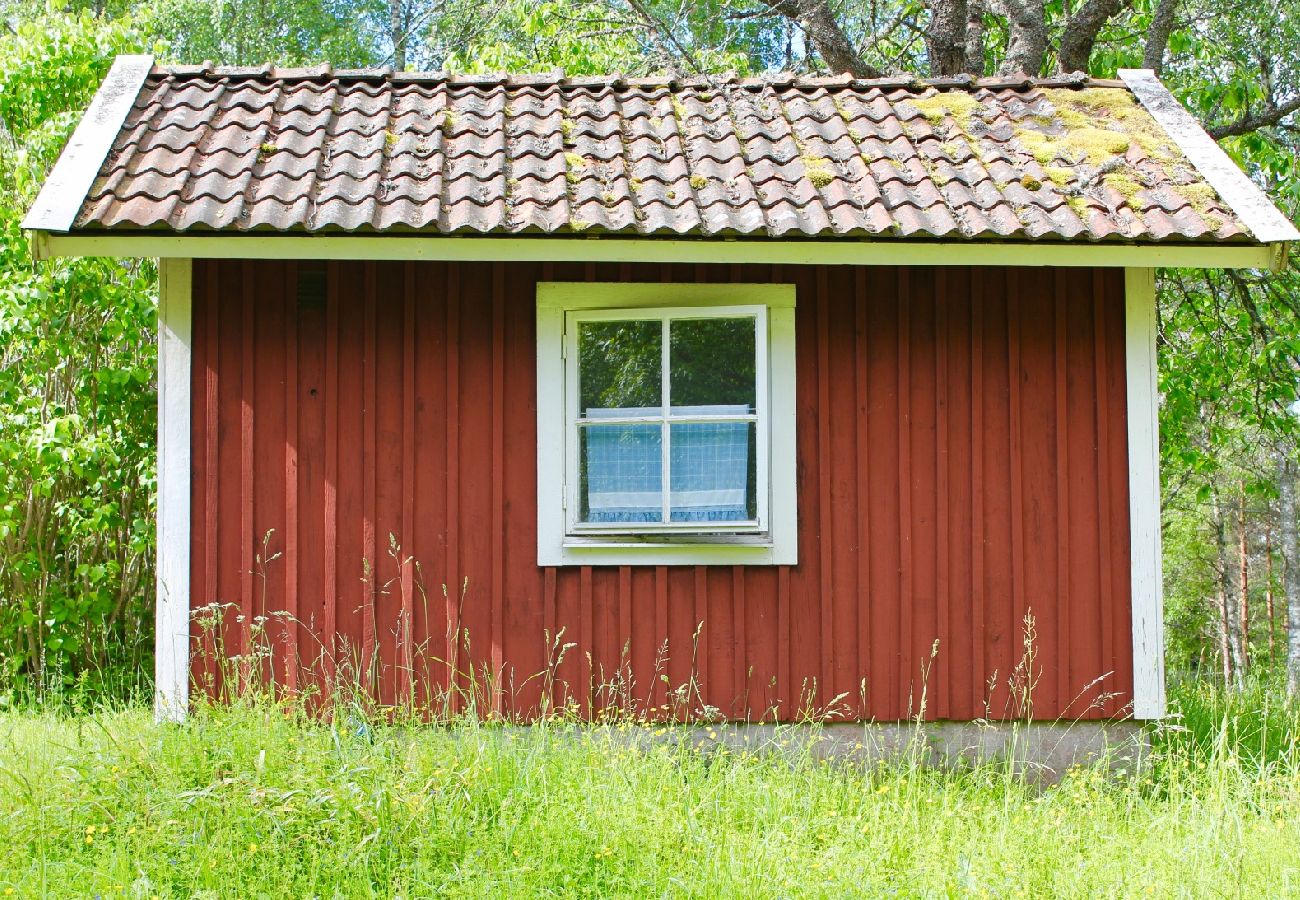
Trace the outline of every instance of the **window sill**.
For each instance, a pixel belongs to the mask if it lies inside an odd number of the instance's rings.
[[[669,538],[659,534],[640,536],[620,536],[614,539],[567,536],[557,546],[549,547],[539,545],[539,566],[651,566],[702,565],[793,565],[797,560],[794,546],[778,550],[769,535],[680,535]]]
[[[589,535],[566,535],[562,545],[567,548],[630,548],[639,549],[647,547],[677,548],[684,547],[716,547],[767,548],[774,546],[771,537],[765,533],[657,533]]]

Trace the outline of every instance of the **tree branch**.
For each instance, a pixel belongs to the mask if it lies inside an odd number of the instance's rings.
[[[1158,77],[1163,71],[1164,58],[1169,38],[1175,26],[1175,14],[1180,0],[1160,0],[1153,14],[1150,26],[1147,33],[1143,59],[1143,67],[1153,70]]]
[[[961,74],[967,70],[966,36],[965,31],[967,23],[967,0],[929,0],[930,17],[926,32],[926,44],[931,76],[940,76]]]
[[[1043,0],[993,0],[992,5],[1007,19],[1010,32],[1008,46],[1001,70],[1005,74],[1021,73],[1033,76],[1041,73],[1048,41]]]
[[[685,62],[694,73],[702,72],[702,67],[690,49],[679,40],[670,26],[666,25],[640,0],[627,0],[629,6],[640,19],[650,38],[665,58],[665,62],[670,62],[675,55]]]
[[[1207,129],[1208,133],[1217,140],[1227,137],[1244,135],[1265,127],[1276,125],[1283,119],[1300,109],[1300,96],[1281,104],[1271,103],[1258,113],[1247,113],[1232,122]]]
[[[866,63],[856,51],[837,22],[834,14],[826,0],[763,0],[771,9],[799,24],[828,69],[837,74],[847,72],[855,77],[866,78],[880,77],[883,73]]]
[[[1090,56],[1101,29],[1127,4],[1129,0],[1087,0],[1066,22],[1061,38],[1058,56],[1058,66],[1061,73],[1087,72]]]
[[[975,76],[985,75],[985,54],[984,49],[986,0],[967,0],[967,19],[965,27],[965,39],[966,71]]]

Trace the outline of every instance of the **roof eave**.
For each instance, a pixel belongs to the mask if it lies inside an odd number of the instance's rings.
[[[1121,69],[1118,74],[1140,103],[1181,150],[1207,183],[1215,190],[1257,241],[1274,248],[1269,267],[1277,270],[1286,264],[1287,243],[1300,240],[1300,231],[1229,157],[1193,116],[1179,102],[1150,69]]]
[[[138,232],[134,233],[88,232],[57,233],[40,230],[32,235],[37,258],[99,256],[146,258],[211,258],[427,261],[609,262],[828,265],[1266,268],[1285,258],[1286,243],[1131,243],[1044,241],[772,238],[728,239],[534,235],[524,237],[495,235],[469,236],[374,234],[262,234]]]
[[[64,148],[22,224],[23,229],[66,233],[73,227],[78,213],[140,90],[153,65],[153,57],[148,55],[119,55],[116,59],[70,139]]]

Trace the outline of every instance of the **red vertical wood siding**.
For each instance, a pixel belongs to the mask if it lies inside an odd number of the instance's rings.
[[[276,676],[287,682],[342,672],[387,703],[410,696],[427,703],[455,684],[462,702],[527,718],[543,699],[592,712],[613,705],[686,716],[711,706],[732,718],[789,719],[809,711],[878,719],[1117,715],[1130,701],[1132,678],[1122,272],[1109,270],[405,263],[328,263],[324,304],[297,304],[298,263],[196,260],[194,285],[192,605],[221,604],[225,652],[239,654],[264,616]],[[797,285],[799,565],[791,567],[536,567],[534,288],[542,280],[790,281]],[[195,658],[198,673],[216,673],[211,640]]]

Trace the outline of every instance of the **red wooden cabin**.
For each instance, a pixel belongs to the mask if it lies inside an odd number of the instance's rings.
[[[1156,415],[1154,269],[1160,266],[1268,267],[1297,234],[1147,71],[1122,72],[1122,80],[621,79],[155,67],[149,58],[120,58],[27,218],[40,254],[160,257],[159,711],[183,714],[190,678],[217,664],[194,613],[219,607],[226,653],[244,653],[263,616],[274,678],[292,688],[349,668],[382,703],[456,696],[525,720],[543,704],[783,722],[813,711],[851,719],[1156,718],[1163,712]]]

